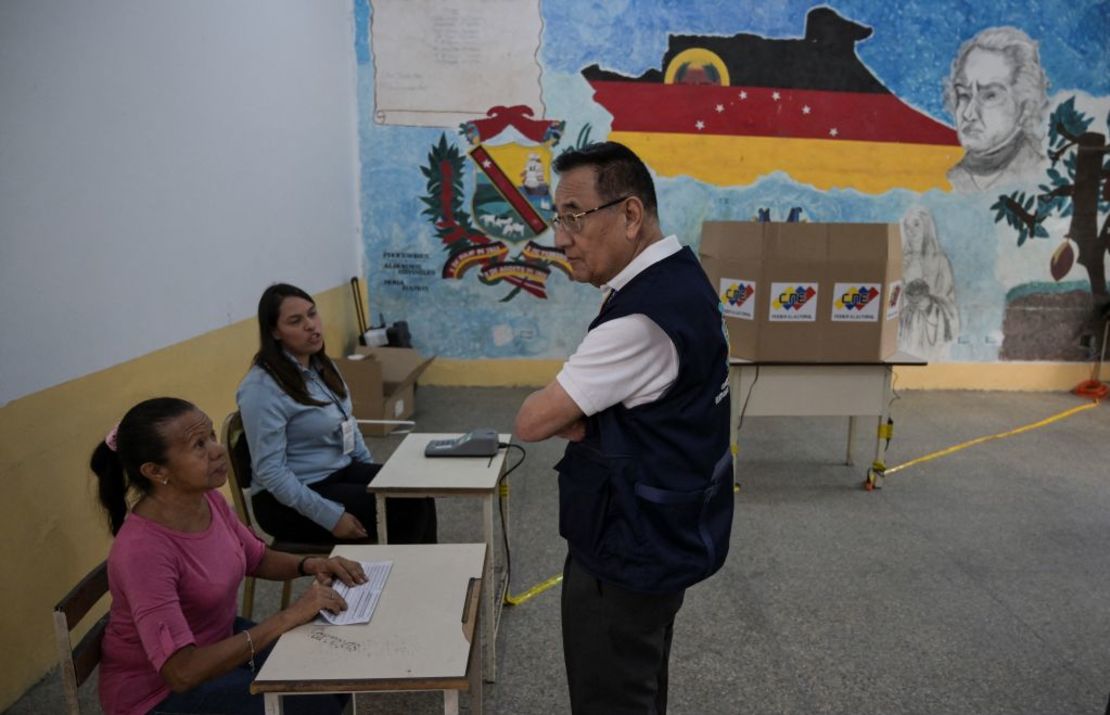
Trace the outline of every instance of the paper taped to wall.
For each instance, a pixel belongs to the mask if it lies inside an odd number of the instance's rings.
[[[371,42],[374,58],[374,120],[379,124],[457,128],[460,123],[485,115],[490,106],[527,105],[538,118],[545,114],[540,91],[540,67],[537,61],[542,25],[539,2],[521,2],[517,0],[485,0],[477,4],[471,0],[372,0]]]

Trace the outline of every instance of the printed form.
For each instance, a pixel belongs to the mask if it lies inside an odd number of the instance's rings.
[[[367,578],[367,582],[350,588],[337,579],[333,581],[332,587],[347,603],[347,609],[335,615],[323,609],[317,622],[322,624],[347,625],[366,623],[370,621],[377,603],[384,588],[392,566],[392,561],[379,561],[375,562],[359,562],[363,569]]]

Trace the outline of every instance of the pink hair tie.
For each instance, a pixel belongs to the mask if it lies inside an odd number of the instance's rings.
[[[116,452],[117,450],[117,434],[119,426],[119,422],[114,426],[113,426],[104,439],[105,443],[111,451]]]

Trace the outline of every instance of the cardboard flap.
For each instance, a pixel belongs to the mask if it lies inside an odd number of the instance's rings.
[[[768,223],[766,231],[767,239],[762,247],[768,260],[777,264],[796,264],[800,266],[820,266],[826,262],[828,255],[827,228],[825,224],[809,223]]]
[[[891,227],[887,224],[829,224],[829,263],[858,267],[882,276],[888,265],[888,260],[897,244],[897,238],[891,239]]]
[[[705,221],[702,226],[701,240],[699,246],[699,255],[703,258],[726,258],[742,261],[746,259],[758,259],[762,252],[762,241],[765,224],[753,222],[717,221]]]
[[[357,418],[368,419],[380,418],[382,412],[383,390],[382,368],[379,362],[369,358],[353,359],[346,357],[337,357],[332,359],[349,389],[352,402],[352,411]]]
[[[358,354],[365,355],[372,358],[381,365],[382,380],[391,386],[390,394],[413,384],[432,361],[435,357],[425,358],[411,348],[370,347],[360,346],[354,350]]]

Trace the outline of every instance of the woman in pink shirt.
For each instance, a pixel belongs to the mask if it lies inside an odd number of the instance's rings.
[[[224,448],[218,443],[210,419],[192,404],[176,398],[157,398],[135,405],[94,452],[90,463],[99,480],[99,496],[115,538],[107,562],[112,603],[102,648],[99,694],[106,715],[141,715],[171,713],[263,713],[262,696],[251,696],[247,687],[279,635],[314,618],[324,608],[337,613],[347,605],[329,585],[333,577],[349,585],[366,581],[360,565],[342,557],[300,557],[268,549],[256,535],[241,524],[217,489],[225,483],[228,465]],[[293,605],[256,625],[236,617],[238,588],[245,574],[278,581],[309,574],[317,576],[312,585]],[[340,713],[347,696],[320,695],[286,699],[285,713]],[[139,497],[129,511],[127,505],[133,492]]]

